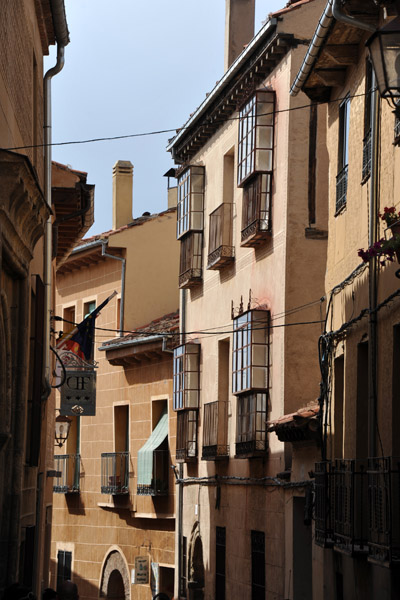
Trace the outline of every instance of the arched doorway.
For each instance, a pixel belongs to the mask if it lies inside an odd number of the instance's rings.
[[[111,572],[108,582],[107,588],[107,592],[106,596],[108,600],[125,600],[125,593],[124,584],[121,573],[116,569]]]
[[[122,555],[118,550],[112,550],[108,555],[104,563],[102,573],[100,587],[100,597],[109,600],[130,600],[130,582],[129,573],[126,561]]]
[[[197,522],[192,531],[189,554],[190,565],[188,586],[189,594],[189,600],[204,600],[204,573],[203,552],[202,541],[200,536],[199,525]]]

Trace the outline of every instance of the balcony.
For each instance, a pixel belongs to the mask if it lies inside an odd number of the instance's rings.
[[[352,555],[361,554],[367,555],[369,561],[389,567],[400,562],[400,459],[389,458],[371,458],[367,461],[351,459],[316,464],[315,481],[315,543],[323,547],[333,547],[339,551]]]
[[[386,458],[373,458],[368,460],[368,491],[369,513],[369,560],[387,566],[400,563],[400,458],[388,457]]]
[[[234,248],[232,244],[232,230],[233,204],[229,203],[224,203],[210,214],[209,249],[207,265],[207,269],[212,270],[219,270],[230,264],[234,261]]]
[[[270,174],[264,173],[258,175],[245,185],[243,192],[243,207],[242,220],[241,243],[241,247],[257,247],[267,239],[270,238],[271,232],[270,205],[271,207],[271,191],[272,179]]]
[[[339,173],[336,178],[336,215],[346,206],[347,198],[348,169],[347,164]]]
[[[229,446],[226,439],[227,433],[227,402],[215,401],[204,405],[203,437],[202,460],[217,460],[229,458]]]
[[[120,495],[129,494],[129,452],[116,452],[114,453],[101,453],[101,493],[105,494]]]
[[[266,427],[267,413],[267,393],[252,393],[237,397],[237,407],[236,442],[235,447],[236,451],[235,458],[243,458],[264,457],[268,449],[268,444]]]
[[[336,460],[333,473],[334,483],[333,515],[334,545],[335,549],[351,555],[358,553],[366,553],[368,548],[367,543],[368,532],[367,527],[368,516],[367,499],[367,471],[365,462],[353,459]]]
[[[177,425],[176,448],[176,462],[192,462],[197,460],[197,410],[182,410],[177,413]]]
[[[168,495],[168,483],[170,462],[169,457],[168,442],[166,439],[163,444],[157,449],[152,451],[152,477],[150,485],[143,484],[138,482],[137,489],[137,495],[145,495],[154,497],[157,496],[164,496]],[[138,474],[138,481],[139,479],[139,472]]]
[[[56,455],[54,458],[55,470],[61,475],[55,478],[53,489],[53,493],[60,493],[64,494],[71,493],[79,493],[80,489],[80,455],[66,455]]]
[[[191,232],[181,239],[180,257],[179,286],[182,289],[186,289],[194,287],[198,285],[202,282],[202,246],[203,234],[199,233]]]

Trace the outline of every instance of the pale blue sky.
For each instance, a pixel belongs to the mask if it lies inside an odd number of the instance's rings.
[[[225,10],[225,0],[150,0],[143,2],[128,0],[65,0],[66,9],[71,41],[65,52],[65,68],[53,80],[53,142],[61,142],[176,128],[181,126],[223,75]],[[95,223],[87,235],[109,230],[112,225],[112,167],[117,160],[129,160],[134,164],[133,216],[137,217],[145,211],[158,212],[167,207],[167,182],[163,175],[173,164],[165,145],[171,133],[133,139],[53,147],[53,159],[88,173],[88,183],[95,184]],[[256,32],[269,13],[285,6],[287,0],[256,0]],[[46,69],[54,65],[56,55],[53,51],[46,63]]]

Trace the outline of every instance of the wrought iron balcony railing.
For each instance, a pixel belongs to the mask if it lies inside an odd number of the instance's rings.
[[[215,401],[204,405],[203,439],[202,460],[215,460],[229,457],[229,446],[226,442],[227,432],[227,403],[222,401]]]
[[[369,458],[368,463],[368,493],[369,515],[369,560],[388,566],[395,564],[400,564],[400,458],[388,457],[384,458]]]
[[[129,494],[129,452],[117,452],[113,453],[101,453],[101,493],[114,495]]]
[[[348,166],[346,165],[339,173],[336,178],[336,213],[340,212],[341,209],[346,205],[347,199],[347,194],[348,172]]]
[[[368,462],[361,460],[337,460],[333,462],[316,463],[315,468],[315,544],[326,547],[334,546],[336,550],[351,554],[360,553],[368,554],[368,560],[384,566],[400,564],[400,459],[389,457],[369,458]]]
[[[334,544],[335,548],[349,554],[360,552],[367,552],[368,547],[367,542],[368,537],[367,522],[368,517],[367,492],[367,470],[365,461],[351,459],[335,460],[333,476],[334,480],[333,518]]]
[[[80,455],[70,454],[65,455],[54,455],[55,471],[61,475],[55,478],[53,488],[54,493],[79,493],[80,489]]]

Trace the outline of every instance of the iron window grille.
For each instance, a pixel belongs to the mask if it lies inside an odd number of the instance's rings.
[[[80,454],[70,454],[66,455],[54,455],[55,471],[61,475],[55,478],[53,489],[54,493],[79,493],[80,489]]]
[[[368,515],[367,502],[367,471],[365,461],[352,459],[335,460],[333,476],[334,480],[333,519],[334,541],[335,548],[351,555],[360,552],[366,553],[368,548],[367,541],[368,534],[367,529],[367,519]]]
[[[264,532],[251,530],[251,590],[252,590],[251,597],[252,600],[265,600],[265,536]]]
[[[197,460],[197,427],[198,413],[194,410],[189,410],[187,411],[182,411],[178,412],[177,417],[176,455],[176,462],[189,462]]]
[[[203,213],[204,189],[205,169],[201,166],[189,166],[178,178],[177,220],[177,239],[179,239],[184,235],[191,231],[196,231],[201,232],[203,229]]]
[[[129,452],[115,452],[113,453],[101,453],[101,493],[106,494],[118,495],[129,494]]]
[[[315,529],[315,543],[321,547],[333,547],[333,525],[332,516],[333,518],[332,501],[333,497],[332,490],[332,466],[331,461],[320,462],[315,464],[315,494],[314,507]]]
[[[168,440],[166,439],[159,448],[153,451],[153,478],[150,486],[137,484],[137,495],[163,496],[168,495],[168,483],[170,462],[169,457]]]
[[[338,147],[338,174],[336,180],[336,213],[340,212],[346,204],[347,200],[348,163],[349,153],[349,139],[350,117],[350,98],[348,95],[340,105],[339,110],[339,124]]]
[[[202,256],[203,234],[193,232],[188,234],[181,240],[180,253],[179,287],[182,289],[194,287],[202,282]]]
[[[371,126],[373,106],[372,104],[373,96],[373,90],[372,83],[373,77],[372,68],[372,64],[369,58],[366,61],[365,90],[364,119],[363,159],[362,172],[362,184],[368,180],[371,172],[372,157],[371,134]]]
[[[200,344],[188,343],[174,349],[173,366],[173,406],[174,410],[191,409],[198,409],[199,405],[200,385],[199,362],[200,364]]]
[[[397,109],[395,112],[394,133],[394,144],[396,145],[400,145],[400,104],[399,101],[397,105]]]
[[[209,245],[207,269],[212,269],[216,270],[221,269],[234,260],[234,248],[232,244],[232,235],[233,203],[223,203],[209,215]]]
[[[268,389],[269,362],[269,337],[270,315],[269,311],[261,310],[250,310],[233,319],[233,355],[232,378],[232,394],[239,394],[249,391],[264,391]]]
[[[203,436],[202,460],[214,460],[229,457],[229,447],[227,443],[227,402],[221,401],[214,401],[204,405]]]
[[[249,181],[244,187],[243,194],[242,217],[241,245],[245,247],[254,247],[258,245],[265,239],[269,237],[271,232],[271,189],[272,179],[271,174],[263,173],[256,176]]]
[[[236,458],[244,458],[263,455],[267,450],[267,434],[266,427],[268,402],[267,401],[268,397],[266,393],[253,393],[240,396],[237,399],[237,417],[236,440]]]
[[[400,458],[385,457],[383,458],[369,458],[368,463],[368,489],[369,511],[369,560],[376,562],[384,566],[389,566],[400,563]]]
[[[265,172],[272,174],[273,164],[274,127],[275,115],[275,92],[265,89],[259,89],[246,103],[239,112],[238,162],[238,187],[242,186],[249,177],[256,173]]]

